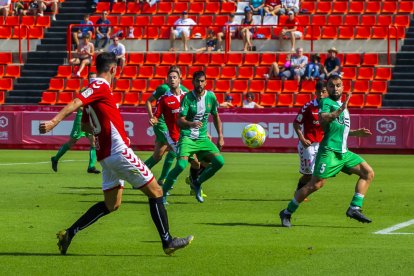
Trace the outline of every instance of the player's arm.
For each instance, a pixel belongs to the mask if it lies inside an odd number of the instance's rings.
[[[41,122],[39,125],[39,132],[43,134],[48,132],[52,130],[55,127],[65,118],[71,114],[83,105],[82,101],[80,99],[76,98],[73,100],[64,107],[54,118],[49,121]]]
[[[164,104],[164,100],[160,99],[157,103],[155,111],[152,118],[149,119],[150,123],[152,126],[157,124],[158,123],[158,119],[163,115],[165,108]]]
[[[347,109],[348,104],[351,96],[353,94],[349,93],[348,93],[345,101],[342,105],[341,107],[334,111],[329,113],[328,112],[324,112],[322,111],[319,115],[319,119],[322,125],[327,124],[338,118],[345,109]]]
[[[361,128],[354,130],[350,130],[349,132],[349,136],[363,137],[367,137],[372,135],[371,131],[369,129],[365,128]]]
[[[215,127],[218,134],[218,137],[217,146],[220,151],[224,145],[224,139],[222,129],[222,123],[218,113],[214,113],[216,114],[213,114],[213,122]]]
[[[295,121],[294,120],[293,125],[294,129],[298,137],[300,142],[301,142],[304,147],[307,147],[311,145],[312,144],[309,140],[305,138],[303,133],[302,131],[301,124]]]

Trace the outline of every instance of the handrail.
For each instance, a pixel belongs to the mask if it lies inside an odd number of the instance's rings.
[[[30,31],[30,27],[26,25],[14,24],[8,24],[4,26],[11,27],[12,27],[14,32],[14,27],[18,27],[19,34],[18,38],[19,42],[18,41],[19,53],[19,63],[23,63],[22,50],[22,39],[26,39],[26,44],[27,48],[26,51],[29,52],[30,50],[30,35],[29,37]],[[23,37],[22,34],[22,28],[25,28],[27,32],[26,33],[26,37]]]
[[[261,25],[257,24],[247,25],[243,24],[231,25],[219,25],[215,26],[209,25],[178,25],[181,26],[200,27],[204,27],[207,29],[214,27],[219,28],[226,28],[225,51],[226,56],[230,52],[229,37],[230,34],[229,29],[234,27],[239,28],[239,27],[270,28],[281,28],[287,25]],[[123,29],[125,36],[127,36],[127,29],[131,26],[127,26],[118,24],[70,24],[67,30],[67,48],[70,60],[72,53],[72,29],[76,27],[86,27],[86,26],[94,28],[101,26],[108,26],[114,28],[119,28]],[[397,26],[393,25],[387,26],[377,26],[387,28],[387,60],[388,64],[391,64],[390,51],[391,53],[391,39],[390,35],[391,29],[395,29],[396,33],[395,38],[395,52],[399,51],[398,50],[398,30]],[[144,28],[143,34],[145,34],[146,46],[146,52],[150,51],[149,50],[149,27],[158,27],[159,30],[162,27],[177,27],[176,25],[166,24],[159,24],[151,25],[147,24],[145,25],[135,25],[132,27],[139,27]],[[295,25],[304,29],[307,27],[311,27],[310,42],[310,49],[312,53],[314,50],[314,28],[320,28],[325,27],[321,25],[303,24]],[[343,24],[330,25],[330,26],[337,27],[353,27],[354,29],[357,27],[371,27],[369,26],[360,24],[351,26]],[[303,36],[305,35],[303,31]],[[322,29],[321,32],[322,35]]]

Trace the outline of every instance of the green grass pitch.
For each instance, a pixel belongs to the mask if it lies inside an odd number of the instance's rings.
[[[57,250],[55,233],[71,224],[95,202],[102,200],[101,176],[86,174],[88,153],[84,151],[69,151],[60,162],[58,174],[51,170],[50,157],[56,151],[2,150],[0,154],[0,169],[2,192],[0,199],[0,275],[276,275],[299,274],[326,275],[414,275],[414,224],[396,231],[409,234],[379,235],[374,232],[414,219],[413,180],[414,155],[362,155],[375,170],[376,176],[365,200],[364,213],[374,221],[370,224],[361,224],[345,217],[345,212],[353,194],[356,177],[342,174],[328,181],[324,188],[310,197],[310,201],[302,204],[293,217],[291,229],[281,228],[278,213],[291,199],[298,180],[298,158],[296,154],[224,153],[226,164],[219,173],[203,185],[207,198],[204,204],[200,204],[192,197],[182,175],[169,198],[168,210],[171,233],[178,236],[193,234],[196,238],[188,248],[178,251],[171,257],[164,255],[156,230],[151,221],[146,197],[139,191],[133,191],[128,184],[124,193],[123,204],[117,212],[103,218],[77,235],[70,246],[67,256],[61,256]],[[136,152],[144,161],[150,152]],[[159,176],[161,163],[152,170]]]

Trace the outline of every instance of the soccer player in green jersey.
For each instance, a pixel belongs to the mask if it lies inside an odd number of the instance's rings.
[[[57,168],[59,159],[75,144],[76,144],[78,140],[84,137],[88,138],[90,143],[89,158],[89,162],[87,170],[88,173],[100,174],[100,171],[96,169],[95,165],[97,160],[96,154],[95,141],[94,136],[85,132],[81,130],[82,109],[78,109],[73,125],[69,141],[61,146],[58,151],[56,155],[51,158],[52,167],[53,171],[57,172]],[[90,81],[96,77],[96,73],[92,73],[88,76]]]
[[[206,74],[202,71],[198,71],[193,74],[193,91],[186,94],[181,102],[181,107],[179,117],[177,122],[181,130],[177,148],[177,161],[173,170],[169,173],[163,186],[164,198],[175,182],[177,178],[187,165],[189,157],[196,154],[199,160],[212,163],[195,179],[191,178],[191,185],[195,192],[195,197],[200,203],[204,202],[200,185],[214,175],[224,164],[224,157],[219,153],[224,143],[222,131],[222,124],[217,110],[218,104],[215,94],[213,92],[205,90],[206,82]],[[218,134],[217,146],[210,140],[207,133],[208,119],[210,114],[213,115],[213,122]]]
[[[157,124],[153,126],[154,133],[156,137],[155,142],[154,151],[151,157],[150,157],[144,162],[150,169],[158,163],[168,148],[168,142],[164,134],[168,129],[162,115],[158,120]],[[152,103],[156,101],[168,91],[171,89],[166,83],[159,86],[150,97],[146,100],[146,107],[149,118],[150,124],[152,125],[151,121],[154,117],[152,109]],[[166,156],[161,174],[158,181],[161,186],[170,170],[173,162],[176,157],[175,153],[169,150]],[[181,69],[177,66],[171,66],[169,71],[174,71],[179,72],[181,78]],[[180,84],[180,89],[187,93],[188,89]]]
[[[309,195],[323,187],[327,179],[336,176],[340,171],[350,174],[355,174],[359,176],[355,189],[355,194],[345,215],[362,223],[370,223],[371,220],[362,214],[362,207],[364,198],[370,184],[374,177],[374,171],[366,161],[358,155],[348,150],[347,145],[347,136],[367,137],[373,134],[368,129],[362,128],[355,130],[350,130],[350,116],[347,107],[352,93],[348,94],[344,103],[340,102],[343,91],[343,84],[340,76],[336,75],[328,78],[327,89],[330,96],[321,100],[319,110],[319,120],[324,130],[324,137],[320,144],[315,163],[314,171],[311,180],[304,186],[296,192],[294,197],[287,207],[279,213],[283,227],[291,227],[291,214],[295,212],[299,205]]]

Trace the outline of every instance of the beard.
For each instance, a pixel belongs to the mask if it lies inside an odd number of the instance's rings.
[[[341,98],[342,94],[338,95],[334,94],[336,95],[329,95],[329,99],[330,98],[335,101],[337,101]]]

